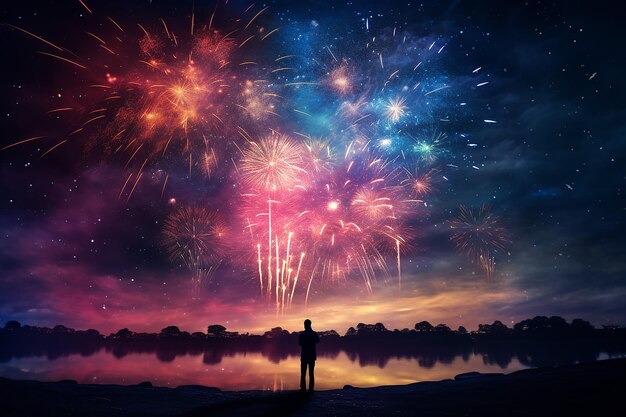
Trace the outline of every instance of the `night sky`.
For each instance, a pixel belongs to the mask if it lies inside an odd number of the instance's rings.
[[[411,327],[420,320],[471,327],[498,319],[509,325],[534,315],[560,315],[568,319],[582,317],[597,325],[626,323],[625,202],[624,198],[626,134],[624,29],[619,5],[569,2],[516,2],[274,1],[265,3],[197,1],[84,1],[67,1],[9,2],[0,6],[2,67],[0,167],[0,320],[50,326],[59,324],[108,332],[122,328],[155,331],[172,323],[193,332],[219,322],[234,330],[261,331],[278,325],[296,331],[305,315],[319,328],[345,329],[360,322],[382,322],[390,328]],[[246,193],[246,148],[277,131],[303,150],[306,138],[329,142],[328,148],[343,158],[326,178],[341,190],[339,175],[352,151],[363,187],[370,183],[366,166],[374,157],[381,160],[399,189],[398,173],[427,174],[432,191],[411,197],[421,201],[393,219],[408,231],[401,255],[402,289],[398,289],[396,252],[380,250],[387,266],[372,269],[371,292],[359,268],[328,279],[305,257],[302,282],[296,287],[293,304],[280,315],[259,289],[256,242],[251,242],[239,211],[252,210],[241,195]],[[184,207],[202,207],[223,217],[228,242],[201,265],[215,267],[217,272],[194,285],[190,277],[200,268],[183,259],[172,259],[163,243],[164,224]],[[461,205],[477,209],[487,203],[503,240],[488,252],[495,264],[492,274],[454,246],[451,227]],[[210,29],[229,36],[227,58],[197,54],[191,58],[202,75],[185,78],[195,90],[180,99],[155,79],[176,82],[188,67],[190,46],[197,48],[214,11]],[[327,203],[307,188],[307,198],[294,203],[299,210],[323,211]],[[308,170],[298,184],[311,187],[324,176]],[[176,118],[190,101],[194,105],[184,126]],[[206,163],[206,142],[217,157]],[[351,119],[344,114],[357,102],[360,106]],[[312,275],[312,283],[306,307],[303,294]],[[271,192],[287,199],[291,187]],[[375,220],[366,220],[366,227],[377,228]],[[163,147],[173,137],[169,154]],[[16,146],[11,144],[43,136]]]

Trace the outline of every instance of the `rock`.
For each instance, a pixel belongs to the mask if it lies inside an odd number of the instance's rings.
[[[65,379],[63,380],[57,381],[58,384],[77,385],[79,383],[75,380],[69,379]]]
[[[351,385],[344,385],[343,389],[346,390],[350,389],[354,389],[355,388]]]
[[[469,372],[465,373],[459,374],[454,377],[455,380],[464,380],[483,377],[501,376],[505,374],[501,373],[488,373],[472,372]]]
[[[188,392],[208,393],[213,392],[221,392],[221,389],[215,387],[211,387],[199,385],[182,385],[175,388],[177,390]]]
[[[152,383],[148,381],[145,381],[135,385],[137,387],[141,387],[146,388],[153,387]]]

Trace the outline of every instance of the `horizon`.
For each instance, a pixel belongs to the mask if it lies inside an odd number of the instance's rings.
[[[386,330],[391,331],[401,331],[405,329],[414,330],[417,324],[425,321],[434,326],[443,324],[449,327],[452,332],[457,332],[460,327],[465,328],[468,333],[479,332],[479,327],[474,328],[463,325],[455,326],[451,326],[447,323],[431,322],[427,320],[420,320],[414,322],[412,326],[396,327],[390,327],[381,322],[370,322],[360,321],[346,328],[344,333],[341,329],[333,328],[314,328],[315,331],[321,332],[336,331],[340,336],[344,336],[347,331],[352,328],[356,329],[359,324],[371,325],[375,324],[382,323]],[[131,328],[126,327],[122,327],[114,331],[109,331],[105,333],[100,329],[88,328],[76,328],[60,323],[53,325],[44,325],[34,326],[27,323],[19,323],[21,327],[26,326],[53,329],[59,325],[76,331],[97,330],[101,335],[106,336],[114,335],[121,330],[126,329],[134,333],[158,334],[167,327],[175,326],[182,332],[194,333],[195,332],[175,324],[170,324],[156,331],[137,331]],[[275,328],[286,330],[291,334],[300,332],[302,329],[296,330],[292,330],[279,326],[272,326],[265,329],[255,330],[262,333],[254,333],[250,330],[230,328],[228,326],[224,326],[228,332],[234,331],[240,335],[261,336]],[[569,326],[573,320],[582,320],[590,324],[595,329],[601,329],[605,327],[612,327],[616,325],[612,324],[595,325],[580,317],[569,320],[559,316],[546,316],[539,315],[521,320],[531,320],[538,317],[544,317],[549,318],[556,317],[564,319]],[[490,325],[498,321],[511,330],[516,323],[507,324],[497,319],[489,323],[479,323],[479,325],[487,324]],[[205,326],[203,331],[197,330],[195,331],[205,333],[208,327],[214,325],[225,325],[222,323],[210,323]]]

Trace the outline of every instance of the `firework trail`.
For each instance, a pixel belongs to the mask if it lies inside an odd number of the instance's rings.
[[[492,213],[489,205],[484,205],[477,210],[461,205],[459,208],[459,214],[457,218],[449,221],[449,225],[452,232],[451,241],[455,243],[456,249],[465,254],[472,262],[477,264],[482,268],[486,275],[488,280],[491,280],[495,271],[495,255],[499,250],[503,250],[510,241],[507,235],[506,229],[502,226],[499,218]]]
[[[242,159],[239,170],[242,184],[247,191],[243,194],[242,215],[246,222],[245,226],[251,237],[256,240],[252,244],[255,250],[261,291],[270,299],[275,298],[276,308],[284,311],[285,304],[290,304],[300,275],[301,268],[305,255],[304,251],[298,251],[301,247],[292,227],[295,212],[290,201],[294,192],[307,172],[303,167],[301,154],[305,150],[302,146],[287,136],[275,133],[258,141],[250,142],[242,151]]]

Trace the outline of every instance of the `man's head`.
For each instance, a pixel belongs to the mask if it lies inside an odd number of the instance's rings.
[[[311,329],[311,325],[312,323],[310,319],[306,319],[304,322],[304,326],[305,330],[307,330]]]

